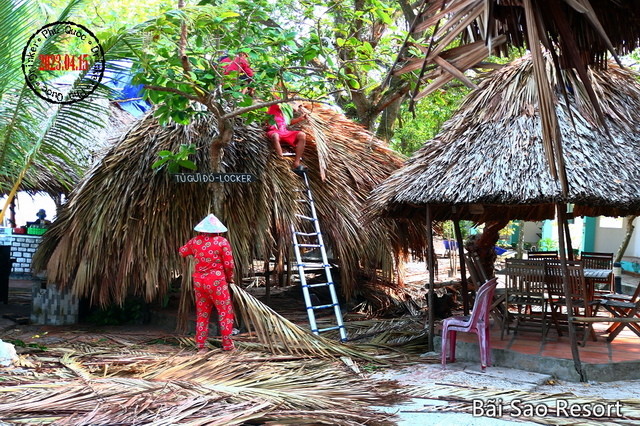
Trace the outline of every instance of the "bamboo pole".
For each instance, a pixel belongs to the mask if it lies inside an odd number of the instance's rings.
[[[434,272],[434,257],[433,236],[431,206],[427,203],[426,208],[427,237],[428,239],[428,265],[429,277],[428,300],[428,304],[429,308],[428,313],[428,352],[434,352],[434,329],[435,331],[434,323],[435,319],[434,314],[434,283],[435,279]]]
[[[264,260],[264,266],[263,271],[264,269],[265,285],[265,299],[267,303],[270,302],[271,285],[270,274],[271,274],[269,269],[270,267],[270,257],[271,255],[270,250],[266,250]]]
[[[563,271],[562,276],[565,294],[567,314],[569,318],[568,325],[569,338],[574,365],[581,382],[586,382],[587,378],[582,370],[577,340],[575,325],[570,319],[573,315],[573,309],[569,285],[567,263],[565,238],[567,237],[565,230],[564,224],[567,220],[566,211],[566,204],[562,203],[556,203],[556,207],[559,224],[558,228],[559,250],[560,259]]]
[[[458,247],[460,269],[461,279],[461,289],[462,293],[464,316],[469,315],[469,298],[467,281],[466,276],[466,267],[465,263],[463,241],[460,226],[459,220],[453,220],[454,226],[454,230]]]

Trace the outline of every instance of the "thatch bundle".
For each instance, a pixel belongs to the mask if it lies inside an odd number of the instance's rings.
[[[389,217],[424,220],[426,203],[432,205],[434,220],[457,218],[482,222],[500,219],[542,220],[554,217],[553,203],[560,201],[575,204],[574,214],[597,215],[624,215],[640,212],[640,127],[640,84],[635,73],[610,64],[607,70],[588,72],[607,122],[607,130],[597,126],[595,113],[580,82],[571,71],[563,71],[568,93],[565,99],[555,70],[547,56],[547,72],[556,89],[554,96],[569,187],[568,197],[564,198],[558,181],[552,178],[542,144],[539,106],[531,60],[525,57],[495,72],[467,97],[460,109],[443,127],[441,133],[427,143],[400,169],[373,191],[368,208],[371,217]]]
[[[215,184],[193,183],[174,183],[166,171],[151,169],[161,150],[178,151],[181,144],[196,144],[197,151],[193,159],[202,173],[210,172],[209,146],[216,133],[215,121],[210,117],[203,117],[187,126],[172,124],[162,128],[151,115],[136,124],[87,175],[73,193],[44,239],[34,258],[34,268],[47,270],[48,280],[73,289],[78,295],[89,296],[94,303],[122,302],[129,293],[144,295],[148,301],[165,292],[172,278],[181,270],[182,261],[177,252],[178,248],[194,235],[193,226],[213,209],[215,195],[222,192],[221,211],[214,212],[229,229],[228,236],[233,248],[239,276],[248,274],[253,259],[262,259],[276,251],[290,254],[291,238],[290,226],[300,208],[295,190],[302,187],[302,179],[290,171],[290,161],[275,155],[262,129],[237,122],[232,142],[224,150],[222,172],[252,173],[258,181],[248,184],[224,184],[223,191],[215,191]],[[402,159],[360,126],[325,107],[307,105],[311,118],[305,129],[308,136],[304,158],[323,232],[341,268],[342,290],[348,297],[357,288],[353,278],[361,268],[378,268],[390,276],[398,258],[406,252],[405,242],[425,235],[382,219],[364,227],[360,217],[365,200],[372,188],[402,164]],[[317,151],[325,152],[326,169],[322,180]],[[320,143],[325,149],[318,150],[316,142]]]

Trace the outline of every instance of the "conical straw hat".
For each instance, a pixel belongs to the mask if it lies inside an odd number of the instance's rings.
[[[199,232],[212,233],[218,233],[227,232],[227,229],[221,222],[217,217],[212,214],[210,214],[202,220],[199,224],[195,226],[194,230]]]

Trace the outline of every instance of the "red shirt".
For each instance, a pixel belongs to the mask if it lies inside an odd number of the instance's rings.
[[[233,281],[234,265],[230,243],[224,237],[207,234],[200,234],[187,242],[179,251],[183,258],[193,254],[196,261],[194,277],[199,278],[205,277],[212,273],[219,272],[223,272],[227,282]],[[214,275],[221,275],[223,274],[217,273]]]
[[[223,57],[220,61],[221,64],[224,69],[224,74],[226,75],[233,71],[237,71],[241,74],[244,73],[249,77],[253,77],[254,73],[249,64],[246,58],[239,55],[232,60],[227,56]]]

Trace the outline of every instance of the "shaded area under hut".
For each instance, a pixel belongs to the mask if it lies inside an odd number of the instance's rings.
[[[565,250],[571,260],[572,252],[567,236],[567,203],[575,204],[573,215],[628,215],[640,212],[640,160],[638,128],[640,89],[636,74],[612,64],[605,70],[589,70],[590,82],[597,96],[607,126],[599,125],[595,108],[589,100],[585,87],[571,69],[558,72],[549,56],[545,56],[545,70],[554,90],[548,99],[540,100],[536,84],[537,78],[531,58],[527,56],[493,73],[465,99],[459,111],[443,125],[442,132],[413,155],[410,160],[373,191],[365,212],[372,218],[396,218],[431,225],[434,221],[453,220],[455,224],[464,219],[487,224],[483,237],[486,247],[475,247],[478,254],[484,253],[483,267],[489,277],[493,276],[493,244],[497,239],[497,231],[513,219],[536,221],[553,218],[557,213],[560,223],[559,230],[560,258],[565,263]],[[569,334],[576,370],[583,380],[574,327],[570,321]],[[552,126],[545,131],[554,136],[556,151],[552,157],[543,146],[543,126]],[[554,106],[558,122],[554,125],[541,118],[540,112],[548,102]],[[553,165],[557,162],[559,173],[565,173],[566,192],[551,172]],[[462,285],[465,313],[469,307],[465,272],[461,263]],[[429,311],[429,349],[433,350],[434,318]],[[430,270],[429,306],[433,306],[433,266]],[[566,300],[570,299],[565,271],[564,283]],[[433,265],[433,253],[429,252],[429,264]],[[463,245],[458,231],[458,243]]]
[[[237,277],[250,275],[253,259],[262,260],[278,252],[291,260],[291,224],[300,208],[294,190],[302,187],[302,180],[290,170],[290,159],[278,157],[273,151],[263,130],[255,126],[247,127],[237,120],[232,141],[225,149],[220,172],[253,174],[258,181],[247,184],[224,184],[222,191],[216,191],[216,184],[190,183],[175,183],[165,170],[155,170],[151,167],[162,149],[177,153],[181,144],[195,144],[196,153],[193,159],[201,173],[210,173],[209,145],[216,134],[216,124],[212,118],[201,118],[187,126],[173,124],[163,127],[150,115],[137,122],[89,173],[73,192],[34,257],[34,268],[47,271],[48,281],[73,290],[78,296],[90,298],[92,304],[122,303],[128,294],[143,296],[148,302],[164,295],[171,282],[183,269],[183,262],[176,250],[194,234],[193,226],[215,208],[215,195],[222,192],[221,211],[214,212],[229,229],[228,238],[233,246]],[[378,219],[365,226],[360,219],[364,203],[371,190],[402,164],[403,159],[359,125],[325,107],[309,104],[309,123],[302,126],[308,136],[304,159],[323,233],[340,268],[342,292],[347,298],[356,294],[362,282],[355,278],[364,271],[373,279],[377,276],[391,279],[399,261],[412,246],[418,250],[424,247],[424,228],[414,224],[400,225],[393,221]]]

